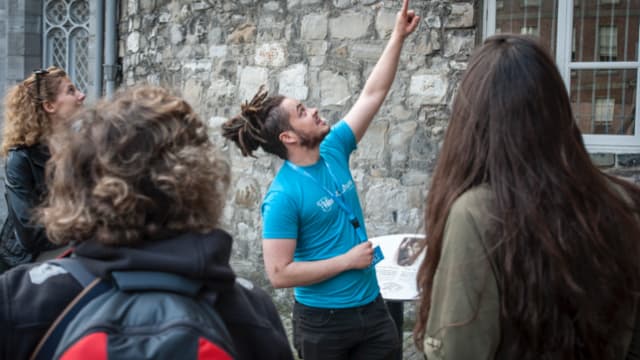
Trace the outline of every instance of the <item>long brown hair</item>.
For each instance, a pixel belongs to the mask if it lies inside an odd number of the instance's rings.
[[[287,150],[283,143],[279,140],[279,136],[282,132],[290,129],[289,118],[285,110],[280,106],[285,98],[280,95],[270,96],[262,85],[251,101],[241,104],[241,113],[226,121],[222,126],[222,131],[224,137],[233,141],[240,149],[243,156],[252,156],[253,152],[261,147],[267,152],[275,155],[283,159],[287,159]]]
[[[33,73],[23,81],[9,89],[5,98],[4,124],[1,153],[5,157],[11,148],[18,146],[31,146],[41,142],[51,133],[51,123],[46,114],[42,104],[46,101],[54,102],[57,98],[60,84],[68,76],[63,69],[53,66],[40,75]]]
[[[79,242],[91,239],[109,245],[134,245],[179,232],[205,232],[215,228],[225,205],[225,197],[230,178],[230,167],[219,155],[209,137],[207,128],[188,103],[161,88],[140,86],[120,93],[111,101],[102,102],[75,115],[71,127],[56,128],[51,141],[52,157],[48,165],[50,184],[49,194],[43,207],[39,212],[50,240],[59,243],[74,241]]]
[[[488,238],[489,258],[495,268],[500,300],[501,352],[507,358],[543,359],[548,358],[578,359],[611,359],[612,343],[624,328],[630,315],[627,311],[637,298],[640,288],[640,229],[637,216],[640,192],[636,186],[602,173],[592,164],[573,116],[567,91],[551,57],[531,38],[513,35],[498,35],[489,38],[471,58],[455,99],[449,124],[428,195],[425,218],[427,255],[419,270],[418,283],[421,294],[418,317],[414,333],[417,346],[422,347],[429,312],[434,276],[440,260],[445,224],[453,203],[463,192],[486,183],[494,199],[488,206],[494,222]]]

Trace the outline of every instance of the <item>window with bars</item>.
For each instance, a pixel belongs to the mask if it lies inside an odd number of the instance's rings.
[[[636,87],[640,79],[639,39],[640,25],[640,0],[539,0],[534,7],[532,2],[520,0],[484,0],[485,16],[483,33],[485,37],[501,32],[510,33],[524,33],[537,36],[555,59],[569,91],[575,117],[590,151],[640,152],[640,124],[635,120],[640,118],[640,112],[637,107],[640,97]]]
[[[600,61],[615,61],[617,57],[617,26],[601,26],[599,30],[599,42]]]
[[[82,91],[87,93],[89,84],[89,47],[88,49],[90,10],[88,0],[48,0],[43,2],[43,20],[44,24],[43,41],[43,65],[48,66],[54,65],[65,69],[76,86]]]

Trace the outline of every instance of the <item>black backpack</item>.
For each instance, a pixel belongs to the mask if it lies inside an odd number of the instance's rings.
[[[65,308],[37,346],[31,359],[189,359],[231,359],[235,357],[232,340],[223,321],[215,309],[200,296],[203,283],[171,273],[136,271],[112,272],[110,279],[100,279],[92,275],[74,258],[53,260],[49,262],[62,266],[84,286],[84,290]]]

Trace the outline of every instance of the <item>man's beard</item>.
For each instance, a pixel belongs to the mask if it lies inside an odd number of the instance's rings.
[[[329,129],[319,134],[313,136],[304,134],[294,129],[293,131],[300,139],[300,145],[306,148],[313,149],[319,146],[319,145],[324,139],[330,131]]]

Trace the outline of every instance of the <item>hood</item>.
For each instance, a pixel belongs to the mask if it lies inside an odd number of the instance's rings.
[[[76,256],[90,272],[99,277],[108,277],[110,272],[121,270],[170,272],[190,278],[202,281],[210,288],[217,289],[226,288],[233,285],[235,281],[235,275],[229,264],[232,241],[231,236],[222,230],[217,229],[205,234],[187,233],[170,238],[146,242],[139,246],[131,247],[107,246],[90,240],[77,245],[74,250]]]

